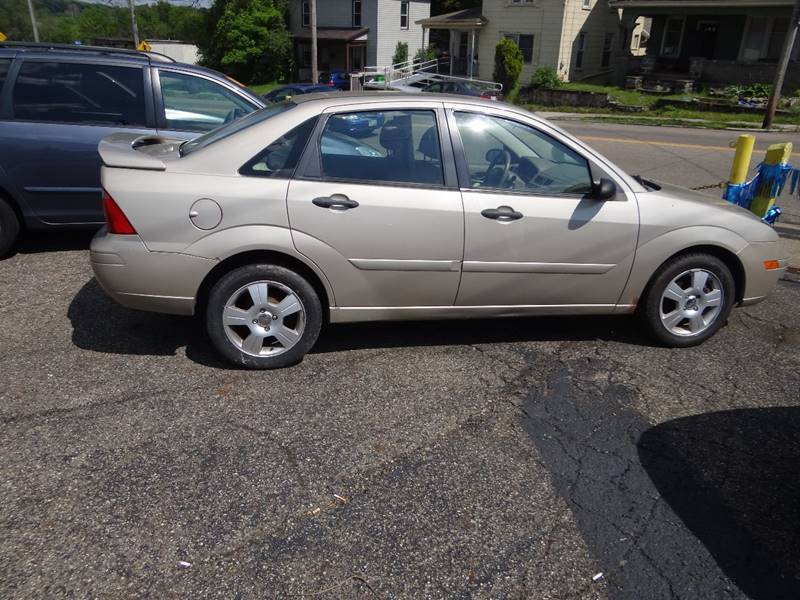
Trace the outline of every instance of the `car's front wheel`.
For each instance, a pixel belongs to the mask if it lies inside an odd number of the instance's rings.
[[[284,367],[297,363],[312,348],[318,337],[322,323],[322,310],[319,298],[312,285],[292,270],[276,265],[259,264],[240,267],[224,275],[211,289],[206,308],[206,326],[212,342],[224,357],[238,366],[254,369],[268,369]]]
[[[16,242],[20,232],[21,226],[17,215],[12,207],[0,196],[0,257],[4,256],[9,252]]]
[[[697,253],[675,257],[663,265],[655,275],[645,295],[644,304],[640,308],[640,315],[646,327],[655,339],[668,347],[686,347],[698,345],[715,334],[727,321],[735,299],[735,284],[729,268],[715,256]]]

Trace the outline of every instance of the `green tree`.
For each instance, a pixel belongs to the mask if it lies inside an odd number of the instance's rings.
[[[396,47],[392,61],[392,64],[404,63],[408,61],[408,44],[405,42],[398,41]]]
[[[207,37],[198,41],[204,64],[224,72],[241,81],[248,83],[278,79],[287,72],[291,54],[291,41],[286,26],[285,3],[274,0],[215,0],[207,16]]]
[[[495,81],[503,84],[503,91],[507,99],[515,90],[523,67],[523,57],[519,47],[511,39],[503,38],[496,44],[493,77]]]

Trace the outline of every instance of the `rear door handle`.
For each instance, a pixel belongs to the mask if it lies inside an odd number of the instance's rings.
[[[318,197],[313,199],[312,203],[317,206],[337,210],[346,210],[360,206],[357,201],[349,199],[348,197],[342,194],[334,194],[328,197]]]
[[[501,206],[497,208],[488,208],[481,211],[481,215],[486,218],[504,221],[511,221],[520,219],[524,216],[521,212],[515,211],[511,206]]]

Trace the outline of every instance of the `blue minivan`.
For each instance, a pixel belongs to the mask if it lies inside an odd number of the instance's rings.
[[[264,106],[265,102],[257,95],[219,73],[199,66],[177,63],[162,55],[132,50],[80,46],[12,43],[0,43],[0,256],[6,254],[14,244],[21,230],[100,226],[104,221],[99,177],[100,160],[97,150],[98,142],[110,133],[123,132],[158,135],[189,139]]]

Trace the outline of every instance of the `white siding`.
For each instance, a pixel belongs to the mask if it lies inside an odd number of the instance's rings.
[[[614,57],[619,53],[620,43],[621,11],[609,8],[608,0],[590,0],[591,9],[583,9],[583,0],[565,0],[564,24],[560,54],[560,61],[564,68],[569,80],[579,80],[610,70],[613,66]],[[585,48],[582,69],[575,69],[575,55],[576,40],[580,32],[584,32],[586,36]],[[603,46],[606,33],[614,35],[611,50],[611,65],[605,68],[601,66]]]
[[[533,62],[524,65],[520,80],[523,85],[528,83],[534,70],[542,66],[554,67],[565,80],[581,79],[609,69],[601,69],[602,51],[605,34],[612,33],[616,36],[612,44],[611,65],[620,43],[619,38],[620,16],[619,11],[609,9],[608,0],[591,0],[590,9],[583,9],[584,0],[536,0],[529,4],[511,4],[509,0],[483,0],[482,14],[489,21],[479,34],[479,74],[481,79],[491,79],[494,65],[495,46],[505,33],[534,34]],[[582,70],[574,69],[574,46],[580,31],[586,32],[586,43]]]
[[[416,53],[423,45],[423,28],[414,22],[430,17],[430,0],[410,0],[409,5],[409,26],[407,30],[400,29],[400,10],[401,0],[377,0],[378,5],[377,28],[374,38],[376,55],[375,62],[370,62],[368,48],[368,61],[370,65],[387,66],[392,64],[392,59],[398,42],[407,42],[409,58],[413,58]],[[372,43],[373,35],[369,35]],[[370,28],[370,34],[374,31]]]
[[[478,43],[479,78],[491,81],[494,67],[495,47],[505,33],[534,34],[534,42],[532,62],[523,66],[520,82],[525,85],[529,80],[534,70],[541,66],[549,66],[559,69],[559,53],[564,12],[564,0],[537,0],[531,4],[514,5],[507,0],[483,0],[482,14],[489,22],[480,30]]]

